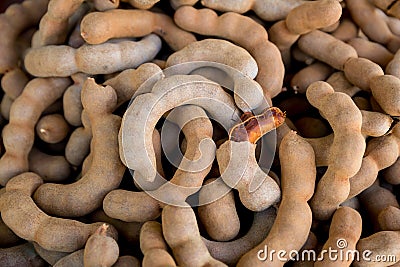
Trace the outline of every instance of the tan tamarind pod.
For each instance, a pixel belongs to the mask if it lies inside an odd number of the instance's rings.
[[[349,96],[343,93],[335,93],[332,87],[327,82],[315,82],[308,87],[307,92],[307,98],[312,105],[319,109],[322,114],[330,124],[334,133],[333,143],[330,149],[328,169],[317,185],[316,192],[311,202],[311,206],[315,217],[320,220],[327,220],[341,203],[347,199],[350,189],[350,184],[349,179],[357,173],[361,166],[366,144],[361,130],[362,122],[362,115],[360,111]],[[341,110],[346,110],[345,115]]]
[[[385,67],[393,58],[393,54],[389,51],[383,46],[377,43],[373,42],[360,38],[354,38],[349,40],[348,39],[347,43],[354,47],[356,50],[359,57],[366,58],[376,63],[382,67]]]
[[[400,116],[400,107],[398,104],[400,100],[400,79],[394,76],[390,75],[384,75],[380,76],[376,76],[371,79],[370,86],[371,91],[374,98],[381,108],[388,114],[392,116]]]
[[[361,89],[357,87],[350,83],[343,72],[335,72],[325,81],[330,84],[336,92],[341,92],[346,94],[352,97],[357,93],[361,91]]]
[[[83,83],[87,79],[87,75],[82,73],[78,73],[71,76],[71,77],[74,82],[75,83],[68,87],[63,96],[63,113],[66,120],[70,125],[78,127],[82,125],[81,117],[82,109],[83,109],[81,101],[81,92]]]
[[[173,50],[179,50],[191,43],[197,41],[194,35],[177,27],[171,18],[165,14],[157,13],[145,10],[127,10],[117,9],[104,12],[93,12],[84,17],[81,23],[81,34],[87,43],[92,44],[98,44],[103,43],[112,38],[133,37],[142,37],[152,33],[160,35],[168,44]]]
[[[335,23],[340,19],[342,12],[342,8],[339,1],[333,0],[320,0],[322,1],[310,2],[306,2],[291,10],[285,20],[288,30],[293,33],[301,35],[307,33],[316,29],[326,27],[331,25]]]
[[[81,250],[78,250],[65,256],[57,261],[54,265],[54,267],[67,267],[71,266],[78,267],[84,267],[83,258],[84,253],[84,249],[79,249]]]
[[[380,113],[381,112],[376,112],[361,110],[363,120],[361,129],[364,136],[379,137],[383,136],[388,133],[389,130],[393,122],[392,118],[386,114]]]
[[[24,173],[12,178],[8,183],[6,187],[6,192],[0,196],[0,204],[1,216],[3,220],[12,231],[22,238],[29,241],[34,241],[47,250],[53,250],[63,252],[71,252],[83,247],[87,239],[98,227],[100,223],[92,224],[86,224],[73,220],[50,217],[38,208],[30,196],[43,182],[39,176],[33,173]],[[18,225],[14,222],[18,220]]]
[[[0,160],[0,184],[5,185],[10,178],[29,169],[28,156],[34,141],[34,127],[40,116],[45,109],[59,98],[61,97],[66,88],[69,84],[71,80],[64,78],[50,78],[48,79],[38,78],[30,81],[25,87],[23,92],[14,102],[11,107],[9,124],[4,127],[2,132],[4,144],[6,151]]]
[[[39,119],[38,123],[36,125],[36,133],[39,138],[48,143],[58,143],[65,139],[69,132],[69,125],[61,114],[49,114],[51,115],[46,115]]]
[[[364,251],[368,250],[371,252],[367,258],[367,259],[360,257],[360,261],[356,261],[352,264],[356,267],[365,267],[372,266],[376,267],[387,266],[391,266],[396,263],[400,260],[400,250],[399,246],[400,238],[400,231],[381,231],[373,234],[367,237],[360,239],[357,245],[357,251]],[[391,255],[392,257],[391,262],[383,262],[379,260],[382,255]]]
[[[276,211],[274,207],[272,207],[263,211],[254,213],[253,222],[250,228],[246,234],[240,238],[231,241],[225,242],[221,242],[209,240],[203,237],[203,241],[207,247],[212,257],[225,263],[230,266],[234,266],[243,255],[250,250],[260,243],[264,239],[265,239],[271,228],[273,224],[276,217]]]
[[[397,159],[399,155],[399,144],[400,138],[399,126],[395,125],[390,134],[370,140],[367,147],[366,155],[363,159],[361,167],[357,174],[350,179],[350,192],[348,198],[350,198],[358,194],[372,185],[376,179],[379,171],[392,165]]]
[[[119,248],[117,243],[112,237],[108,236],[107,237],[108,225],[104,224],[98,228],[88,239],[85,246],[84,253],[84,266],[91,267],[95,267],[99,266],[110,267],[118,260],[119,252]]]
[[[343,70],[345,64],[349,58],[357,58],[357,53],[355,49],[351,46],[338,39],[327,33],[317,30],[311,32],[301,36],[298,41],[298,45],[301,50],[319,60],[339,70]]]
[[[250,18],[231,12],[226,13],[218,17],[216,13],[210,9],[202,9],[198,10],[189,6],[184,6],[175,11],[174,18],[176,24],[183,29],[204,35],[217,36],[231,41],[246,49],[254,58],[258,65],[259,71],[256,80],[262,87],[266,98],[269,99],[275,96],[281,92],[282,88],[284,73],[284,67],[279,50],[275,45],[268,40],[268,35],[265,29],[259,24]],[[250,35],[246,33],[251,32],[253,33]]]
[[[168,251],[168,247],[164,239],[161,224],[157,222],[153,221],[149,221],[144,223],[140,234],[140,248],[144,256],[142,263],[143,267],[176,267],[175,261]]]
[[[158,80],[163,77],[163,73],[161,69],[155,64],[151,63],[145,63],[140,65],[137,69],[128,69],[123,71],[116,76],[105,81],[103,85],[109,85],[114,88],[117,94],[117,107],[130,100],[144,82],[149,82],[149,80]]]
[[[105,74],[123,70],[129,68],[134,68],[145,62],[154,58],[161,48],[161,41],[159,37],[153,34],[147,36],[136,42],[128,40],[115,43],[110,42],[96,45],[85,45],[75,49],[71,47],[63,45],[50,45],[37,48],[33,48],[29,50],[25,57],[25,67],[30,74],[41,77],[66,77],[76,73],[81,72],[88,74]],[[63,58],[63,61],[54,61],[53,58]]]
[[[5,248],[0,248],[0,266],[26,266],[39,267],[43,267],[47,266],[45,261],[36,253],[31,243],[26,243]]]
[[[384,75],[382,68],[377,64],[373,62],[368,59],[362,58],[351,58],[344,64],[344,73],[349,82],[360,88],[364,90],[369,90],[370,88],[371,82],[373,78]],[[361,76],[364,79],[360,79]]]
[[[34,147],[33,147],[29,154],[28,161],[29,159],[29,170],[36,173],[42,177],[45,182],[60,182],[66,180],[70,175],[71,171],[71,167],[69,163],[64,156],[56,156],[47,154],[42,152]]]
[[[346,6],[350,13],[352,18],[354,21],[368,37],[371,40],[380,43],[384,45],[393,53],[397,51],[400,46],[400,38],[392,33],[389,28],[386,22],[382,17],[377,11],[378,9],[371,4],[368,0],[350,0],[346,2]],[[374,24],[369,22],[374,21]]]
[[[190,262],[192,266],[228,266],[223,263],[212,258],[201,238],[195,215],[191,207],[177,207],[168,205],[163,208],[162,215],[162,228],[164,237],[167,243],[172,250],[175,259],[178,265],[186,266],[186,263]],[[192,256],[196,254],[196,258]]]
[[[198,215],[200,220],[204,226],[208,234],[213,240],[220,241],[227,241],[231,240],[237,236],[239,232],[240,228],[240,221],[236,209],[234,196],[232,190],[228,193],[213,202],[198,207]],[[203,203],[208,203],[201,198],[206,198],[204,191],[200,190],[199,197],[199,201]],[[214,190],[223,192],[227,190],[223,187],[227,187],[227,185],[223,183],[220,183],[217,185],[223,188],[222,189],[215,188]],[[205,184],[209,184],[217,179],[210,179],[205,182]]]
[[[70,136],[65,149],[65,157],[70,164],[74,166],[78,166],[81,165],[85,158],[89,153],[90,147],[90,143],[92,139],[92,127],[88,116],[87,111],[83,110],[81,113],[81,120],[84,127],[79,127],[74,130]]]
[[[333,70],[332,68],[324,63],[320,62],[316,62],[302,69],[293,76],[290,83],[293,88],[296,92],[303,93],[307,92],[306,91],[308,86],[314,82],[319,81],[325,80],[331,73],[332,75]]]
[[[378,218],[378,223],[381,229],[383,230],[396,231],[400,231],[400,211],[399,207],[393,206],[388,206],[382,210],[379,214],[377,220]]]
[[[329,231],[329,237],[322,248],[326,250],[331,249],[339,251],[349,257],[343,257],[343,259],[337,260],[328,257],[327,253],[320,255],[319,258],[323,257],[323,260],[319,260],[315,262],[314,266],[318,267],[327,266],[341,266],[346,267],[350,266],[353,261],[356,262],[356,257],[352,258],[349,253],[350,252],[355,251],[357,243],[361,235],[362,227],[362,220],[360,214],[355,210],[351,208],[347,207],[339,207],[335,212],[333,216]]]
[[[125,169],[119,157],[118,146],[118,132],[121,122],[121,117],[112,114],[117,102],[116,94],[113,88],[109,86],[103,87],[95,83],[94,79],[90,78],[84,84],[82,91],[82,102],[90,120],[93,137],[91,143],[91,155],[93,158],[90,168],[81,179],[74,183],[68,184],[55,184],[47,183],[39,187],[36,191],[34,195],[35,202],[41,207],[49,213],[61,216],[76,217],[86,215],[100,207],[105,196],[109,192],[118,187],[122,179]],[[76,193],[76,198],[70,197]]]
[[[49,250],[47,250],[43,248],[35,242],[32,242],[35,250],[38,255],[48,263],[52,266],[62,258],[70,254],[71,253],[65,252],[61,252]]]
[[[290,0],[286,1],[268,0],[235,1],[223,0],[201,0],[202,5],[215,10],[226,12],[233,12],[241,14],[245,13],[248,11],[252,10],[262,19],[268,21],[275,21],[280,20],[285,18],[292,9],[306,2],[301,0]]]
[[[311,146],[303,139],[291,130],[283,139],[280,145],[279,154],[281,165],[282,200],[279,207],[276,219],[267,237],[257,246],[245,254],[239,261],[238,266],[283,266],[286,261],[280,259],[267,257],[266,261],[260,261],[257,256],[259,251],[264,249],[265,246],[276,251],[282,250],[286,251],[299,250],[307,240],[311,226],[312,220],[312,212],[307,202],[312,196],[314,189],[316,173],[314,152]],[[301,160],[296,156],[302,154]],[[283,240],[291,240],[287,242],[283,242]]]
[[[16,41],[19,35],[25,30],[33,26],[37,25],[40,19],[46,11],[49,0],[44,0],[34,1],[25,1],[20,4],[16,4],[9,6],[7,10],[0,16],[0,23],[2,31],[2,37],[0,43],[0,49],[1,53],[0,60],[0,73],[4,74],[6,72],[18,67],[21,51],[17,51]]]
[[[400,184],[400,158],[398,158],[394,164],[393,164],[389,167],[383,170],[382,175],[387,182],[395,185]]]
[[[24,88],[29,81],[29,79],[24,71],[19,68],[15,68],[15,69],[9,71],[5,73],[1,80],[1,86],[6,95],[7,95],[13,100],[15,100],[22,92]]]
[[[394,229],[383,229],[380,224],[379,219],[380,214],[385,208],[390,207],[394,207],[398,209],[400,207],[395,195],[387,189],[380,186],[377,180],[375,183],[360,194],[359,197],[361,203],[368,214],[369,220],[373,224],[375,231],[386,230],[396,230]]]
[[[356,38],[358,35],[358,28],[356,24],[355,26],[355,23],[349,19],[343,19],[340,23],[338,27],[335,31],[331,33],[334,37],[342,41],[346,42],[351,39]]]

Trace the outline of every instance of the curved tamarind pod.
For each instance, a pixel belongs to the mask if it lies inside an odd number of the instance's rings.
[[[348,59],[358,57],[356,50],[351,46],[338,39],[327,33],[323,32],[319,30],[315,30],[311,32],[303,35],[299,38],[298,43],[299,48],[304,52],[321,61],[324,62],[338,70],[343,70],[344,66]]]
[[[24,173],[12,178],[6,186],[6,192],[0,196],[0,208],[3,221],[9,226],[12,231],[22,238],[30,241],[34,241],[47,250],[54,250],[62,252],[72,252],[83,247],[87,239],[101,224],[97,223],[93,224],[86,224],[73,220],[51,217],[38,208],[30,196],[43,181],[39,176],[33,173]],[[18,220],[18,225],[14,222]]]
[[[120,156],[129,168],[135,170],[134,177],[135,181],[139,177],[145,181],[154,181],[156,176],[154,151],[152,147],[151,134],[159,118],[167,111],[177,106],[184,104],[194,104],[202,107],[211,114],[211,116],[224,126],[230,128],[238,118],[237,111],[231,97],[217,84],[197,75],[175,75],[158,81],[153,88],[152,92],[140,95],[136,97],[124,115],[119,139],[121,151]],[[226,114],[233,114],[227,117]]]
[[[178,265],[186,266],[189,261],[192,266],[228,266],[223,263],[212,258],[201,238],[195,214],[191,207],[177,207],[168,205],[163,208],[162,215],[162,228],[164,237],[166,241],[171,248],[176,261]],[[192,256],[196,254],[196,258]]]
[[[112,38],[133,37],[142,37],[153,33],[158,35],[166,41],[173,50],[179,50],[191,43],[197,41],[194,35],[177,27],[171,18],[167,15],[144,10],[127,10],[117,9],[104,12],[93,12],[84,17],[81,23],[81,34],[85,41],[90,44],[98,44],[103,43]]]
[[[20,4],[16,4],[9,6],[5,13],[0,15],[0,24],[2,31],[2,37],[0,43],[0,49],[1,53],[0,60],[0,73],[3,74],[17,67],[21,51],[17,50],[16,42],[19,35],[25,30],[33,26],[37,25],[40,19],[46,11],[49,0],[43,0],[35,1],[29,0],[31,1],[25,1]]]
[[[332,87],[327,82],[315,82],[308,87],[307,92],[307,98],[312,105],[319,109],[323,116],[327,119],[334,131],[334,137],[332,145],[330,149],[328,169],[317,185],[316,193],[311,201],[311,207],[316,218],[322,220],[327,220],[337,208],[348,196],[350,189],[350,184],[349,179],[359,171],[366,146],[364,138],[361,131],[362,121],[362,115],[360,111],[348,95],[341,93],[335,93]],[[346,109],[346,114],[341,112]]]
[[[284,73],[284,66],[278,48],[268,40],[268,35],[265,29],[259,24],[250,18],[231,12],[226,13],[218,17],[218,16],[212,9],[202,9],[198,10],[189,6],[184,6],[175,11],[174,18],[176,24],[183,29],[205,35],[214,36],[218,36],[236,43],[251,53],[258,65],[259,71],[256,80],[260,84],[263,89],[265,97],[269,99],[275,96],[281,92],[282,88]],[[251,35],[247,34],[251,31]]]
[[[106,74],[115,72],[130,68],[134,68],[154,58],[161,48],[161,41],[159,37],[153,34],[145,37],[138,42],[130,41],[121,41],[117,43],[106,43],[95,45],[85,45],[75,49],[71,47],[63,45],[50,45],[37,48],[33,48],[29,50],[25,57],[25,67],[30,74],[40,77],[49,77],[53,76],[64,77],[70,76],[78,72],[82,72],[88,74]],[[54,61],[53,58],[63,58],[63,61]]]
[[[5,185],[10,178],[29,169],[28,156],[34,141],[34,127],[40,116],[45,109],[59,98],[61,97],[66,88],[69,84],[71,80],[64,78],[50,78],[48,79],[38,78],[30,81],[26,86],[23,92],[14,102],[10,111],[10,123],[3,128],[3,140],[6,151],[0,160],[0,184]]]
[[[90,78],[85,83],[82,90],[82,101],[84,108],[87,112],[90,121],[93,137],[91,143],[91,153],[92,161],[90,167],[82,178],[75,183],[67,184],[55,184],[47,183],[39,187],[36,191],[34,195],[35,202],[41,207],[49,213],[61,216],[76,217],[82,216],[92,212],[102,205],[102,201],[107,193],[118,187],[122,179],[125,169],[119,157],[118,144],[118,133],[121,122],[121,117],[112,114],[117,102],[116,92],[109,86],[103,87],[95,83],[94,79]]]
[[[149,221],[144,223],[141,229],[140,236],[140,248],[144,256],[142,263],[143,267],[176,267],[175,261],[169,253],[168,248],[163,236],[161,224],[157,222],[153,221]]]
[[[107,195],[103,202],[103,210],[111,217],[125,221],[147,221],[159,217],[164,202],[172,203],[178,205],[182,205],[189,196],[198,191],[203,183],[204,179],[209,172],[215,153],[215,145],[209,141],[212,137],[212,125],[205,112],[199,107],[192,105],[186,105],[174,109],[168,119],[171,120],[181,128],[189,145],[187,148],[183,159],[179,164],[178,168],[173,177],[169,182],[159,187],[153,191],[141,192],[134,192],[123,190],[114,190]]]
[[[66,179],[70,176],[71,171],[71,167],[69,163],[64,156],[55,156],[44,153],[34,147],[30,151],[28,160],[29,162],[29,170],[36,173],[42,177],[45,182],[60,182]],[[47,164],[42,164],[45,162]]]
[[[265,261],[260,261],[257,256],[258,251],[263,250],[266,245],[268,248],[278,251],[282,250],[286,251],[299,250],[307,240],[311,226],[312,220],[312,213],[307,201],[313,196],[316,173],[314,153],[312,148],[307,142],[292,131],[285,136],[280,144],[279,151],[282,173],[281,181],[282,191],[282,199],[278,211],[276,219],[267,237],[258,245],[244,255],[236,266],[283,266],[285,261],[268,257]],[[283,242],[283,240],[291,240],[288,242]],[[300,160],[297,155],[302,155]]]
[[[339,251],[342,255],[346,255],[343,260],[336,260],[329,258],[327,254],[322,254],[317,259],[324,258],[315,262],[314,266],[318,267],[327,266],[335,266],[346,267],[350,266],[353,261],[356,262],[355,257],[354,259],[350,256],[349,252],[355,251],[357,243],[361,235],[362,225],[362,220],[360,214],[355,210],[351,208],[347,207],[339,207],[335,212],[333,216],[329,231],[329,238],[325,243],[323,247],[324,250],[333,249]],[[338,241],[343,240],[346,242],[345,247]]]
[[[276,217],[276,209],[272,207],[263,211],[254,213],[254,216],[252,225],[246,234],[242,237],[238,239],[232,241],[224,242],[212,241],[207,239],[203,237],[203,241],[207,247],[212,257],[225,263],[231,266],[235,265],[242,256],[247,252],[253,248],[263,240],[267,235],[271,228]]]

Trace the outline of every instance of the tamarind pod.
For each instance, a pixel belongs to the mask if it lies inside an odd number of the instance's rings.
[[[314,82],[324,80],[333,72],[333,69],[329,66],[321,62],[316,62],[302,69],[293,76],[290,83],[291,87],[297,92],[301,93],[305,93],[309,85]]]
[[[393,54],[383,46],[377,43],[373,42],[360,38],[355,38],[348,40],[347,43],[354,47],[356,50],[359,57],[366,58],[376,63],[382,67],[385,67],[393,58]]]

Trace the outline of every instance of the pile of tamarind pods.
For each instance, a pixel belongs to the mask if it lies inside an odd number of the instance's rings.
[[[0,70],[2,91],[0,106],[1,145],[0,150],[0,266],[107,266],[180,267],[233,266],[400,266],[400,38],[400,1],[386,0],[200,0],[24,0],[8,6],[0,16]],[[338,259],[327,253],[328,249],[345,253],[368,252],[368,257]],[[314,251],[317,258],[309,259],[290,257],[292,251],[298,253]]]

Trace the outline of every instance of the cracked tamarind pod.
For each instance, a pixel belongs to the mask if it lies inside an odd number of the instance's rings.
[[[4,13],[0,15],[0,23],[2,31],[2,37],[0,43],[0,49],[1,53],[0,60],[0,73],[3,74],[13,69],[18,67],[20,58],[20,51],[17,50],[16,41],[18,37],[23,31],[28,29],[33,26],[37,25],[40,19],[46,11],[49,0],[40,0],[36,1],[30,0],[19,4],[14,4],[8,7],[8,9]]]
[[[67,184],[56,184],[48,183],[44,184],[37,189],[34,195],[35,202],[42,208],[49,213],[60,216],[77,217],[88,214],[101,206],[103,199],[107,193],[118,187],[122,179],[125,169],[119,157],[118,148],[118,133],[121,122],[121,117],[112,114],[117,102],[116,94],[113,88],[109,86],[103,87],[95,83],[94,79],[90,78],[85,81],[82,91],[82,102],[85,110],[87,111],[91,126],[93,137],[91,143],[91,155],[92,159],[90,167],[82,178],[75,183]],[[71,198],[72,194],[77,197]]]
[[[165,240],[172,250],[175,259],[178,265],[186,267],[189,262],[191,266],[208,266],[212,267],[217,266],[228,266],[223,263],[213,258],[208,251],[207,248],[201,238],[195,214],[191,207],[179,207],[167,205],[163,208],[162,215],[162,229]]]
[[[81,23],[81,34],[85,41],[90,44],[100,44],[105,42],[110,39],[128,37],[142,37],[153,33],[158,35],[165,40],[168,45],[175,51],[183,48],[187,45],[197,40],[194,35],[176,26],[173,20],[167,15],[144,10],[127,10],[117,9],[104,12],[93,12],[84,17]]]
[[[260,261],[257,256],[258,251],[263,250],[265,246],[276,251],[286,251],[299,250],[307,240],[311,228],[312,218],[312,213],[307,201],[311,198],[314,191],[316,172],[314,152],[311,146],[303,139],[291,130],[283,139],[279,148],[279,154],[281,165],[282,174],[281,178],[282,198],[278,211],[276,219],[267,237],[259,244],[243,256],[240,260],[237,266],[283,266],[286,262],[279,259],[267,258],[266,261]],[[283,242],[283,240],[290,240],[290,242]],[[297,155],[302,155],[300,160]]]
[[[35,242],[45,249],[63,252],[72,252],[83,247],[89,236],[103,223],[86,224],[74,220],[58,218],[49,216],[37,207],[34,201],[32,200],[31,195],[43,182],[39,176],[33,173],[23,173],[12,178],[6,185],[6,192],[0,196],[0,204],[1,216],[3,220],[12,231],[22,238],[26,240]],[[19,223],[15,223],[16,219]]]
[[[165,204],[157,199],[165,201],[166,197],[170,203],[174,203],[181,205],[191,195],[199,190],[203,183],[204,179],[210,170],[212,161],[215,154],[215,146],[211,141],[213,129],[210,121],[203,109],[193,105],[186,105],[174,109],[168,119],[177,124],[184,134],[188,144],[185,153],[184,158],[180,163],[178,168],[171,180],[167,183],[163,185],[151,192],[133,192],[119,189],[111,191],[104,199],[103,204],[103,209],[108,216],[128,222],[133,221],[147,221],[157,218],[161,213],[161,209]],[[136,181],[142,187],[143,182]],[[176,185],[176,188],[170,187]]]
[[[261,114],[257,116],[253,116],[231,128],[229,135],[229,139],[218,148],[216,154],[222,179],[229,186],[238,190],[240,199],[244,206],[253,211],[260,211],[265,209],[280,200],[280,191],[279,187],[274,180],[265,173],[258,165],[255,157],[256,141],[266,133],[278,127],[284,122],[285,114],[277,108],[273,107],[266,110]]]
[[[30,81],[25,87],[22,93],[14,102],[10,111],[10,119],[8,124],[4,127],[2,132],[4,145],[6,150],[5,154],[0,158],[0,184],[4,186],[10,178],[16,175],[29,170],[28,156],[34,141],[34,131],[35,125],[44,110],[62,96],[66,88],[70,84],[70,80],[66,78],[51,78],[47,79],[41,78],[37,78]]]
[[[75,49],[69,46],[63,45],[51,45],[30,49],[26,55],[24,63],[27,70],[30,74],[40,77],[66,77],[76,73],[81,72],[88,74],[109,74],[129,68],[134,68],[145,62],[149,61],[154,58],[161,48],[161,41],[158,36],[151,34],[136,42],[128,40],[123,40],[116,43],[109,42],[96,45],[85,45]],[[63,58],[63,61],[54,61],[53,58]]]
[[[282,87],[284,74],[284,67],[279,50],[273,43],[268,40],[268,34],[265,28],[250,18],[236,13],[231,12],[225,13],[219,16],[212,9],[202,9],[198,10],[189,6],[184,6],[175,11],[174,18],[176,24],[183,29],[204,35],[213,36],[217,36],[231,41],[246,49],[254,58],[258,65],[259,71],[256,80],[263,89],[265,98],[270,99],[278,94],[282,91]],[[252,34],[248,34],[250,31]]]
[[[333,213],[341,203],[347,199],[350,189],[350,184],[349,179],[357,173],[361,166],[366,144],[361,131],[362,121],[362,114],[349,96],[343,93],[335,93],[332,87],[327,82],[315,82],[308,87],[307,92],[307,98],[311,105],[317,108],[330,124],[334,133],[333,141],[329,155],[328,169],[317,185],[316,191],[311,201],[311,205],[315,218],[322,220],[326,220],[330,218]],[[346,109],[346,114],[341,111]]]
[[[356,245],[361,235],[362,227],[362,219],[359,213],[354,209],[347,207],[340,207],[334,212],[329,230],[329,237],[322,249],[326,251],[331,249],[333,250],[340,251],[341,255],[346,255],[343,259],[337,260],[329,257],[327,253],[321,254],[318,257],[319,260],[315,262],[314,266],[317,267],[333,266],[337,267],[347,267],[351,265],[353,261],[356,262],[356,258],[351,252],[356,250]],[[353,255],[353,257],[349,256]]]
[[[176,264],[173,258],[168,251],[168,247],[164,239],[161,224],[155,221],[148,221],[142,225],[140,236],[140,248],[144,256],[142,263],[142,267],[176,267]]]

